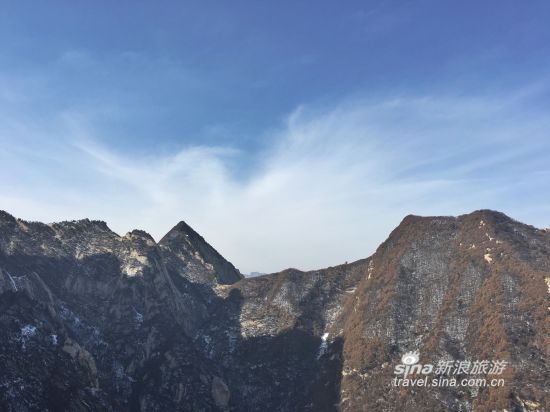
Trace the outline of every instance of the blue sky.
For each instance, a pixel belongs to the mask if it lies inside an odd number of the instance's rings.
[[[23,219],[50,221],[87,217],[103,219],[119,234],[140,226],[158,239],[179,220],[186,220],[243,271],[276,271],[291,266],[309,270],[369,256],[406,214],[462,214],[478,208],[499,209],[518,219],[540,227],[550,226],[550,10],[548,2],[489,1],[235,2],[60,2],[2,1],[0,9],[0,207]]]

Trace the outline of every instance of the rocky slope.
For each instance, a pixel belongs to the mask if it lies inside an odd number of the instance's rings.
[[[147,233],[135,230],[122,237],[112,232],[104,222],[86,220],[49,224],[22,221],[0,211],[0,374],[0,405],[4,411],[168,410],[195,411],[227,410],[244,411],[262,410],[427,411],[545,410],[549,409],[550,301],[550,232],[523,225],[497,212],[479,211],[465,216],[424,218],[409,215],[369,259],[308,273],[292,270],[246,279],[190,227],[181,221],[157,244]],[[436,364],[441,360],[503,360],[509,363],[502,375],[503,387],[402,387],[392,385],[395,367],[407,351],[419,351],[421,364]]]

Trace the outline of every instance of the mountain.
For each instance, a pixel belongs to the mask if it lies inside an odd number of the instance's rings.
[[[252,272],[251,272],[246,276],[249,277],[254,277],[264,275],[268,273],[254,271]]]
[[[206,283],[211,285],[215,283],[222,284],[232,284],[244,278],[240,273],[232,264],[227,261],[197,233],[189,226],[185,222],[181,221],[162,238],[159,244],[164,260],[169,268],[174,274],[185,278],[196,283]]]
[[[111,231],[104,222],[84,220],[47,224],[20,220],[0,211],[0,376],[0,406],[7,411],[61,410],[76,411],[160,410],[201,411],[231,410],[324,411],[427,411],[548,410],[550,404],[549,371],[550,339],[550,232],[519,223],[498,212],[485,210],[458,217],[406,217],[371,257],[356,262],[309,272],[292,269],[246,279],[190,226],[181,221],[157,244],[149,234],[136,229],[122,237]],[[481,360],[502,365],[499,386],[480,385],[412,387],[393,384],[399,367],[442,365],[442,361],[464,364]],[[416,370],[408,378],[437,377],[448,375]],[[470,374],[455,370],[452,377],[461,380]]]

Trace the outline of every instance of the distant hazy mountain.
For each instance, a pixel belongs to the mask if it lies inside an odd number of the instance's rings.
[[[251,272],[245,277],[255,277],[265,275],[266,273],[254,271],[255,272]]]
[[[550,306],[550,233],[517,222],[498,212],[480,211],[458,217],[406,217],[371,257],[348,264],[310,272],[291,270],[246,279],[187,224],[180,222],[158,244],[146,232],[135,230],[121,237],[110,230],[104,222],[85,220],[48,224],[22,221],[0,211],[0,409],[10,411],[122,411],[199,411],[222,410],[247,411],[432,411],[547,410],[549,404]],[[483,360],[508,362],[499,387],[394,387],[395,368],[409,351],[413,363],[437,365],[441,360],[460,362]]]

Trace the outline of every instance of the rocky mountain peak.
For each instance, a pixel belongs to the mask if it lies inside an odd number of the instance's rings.
[[[447,225],[456,229],[464,225],[469,228],[477,227],[480,230],[485,229],[489,231],[501,230],[507,227],[520,227],[533,229],[533,227],[518,222],[501,212],[487,209],[483,209],[459,216],[431,216],[407,215],[391,233],[388,240],[394,240],[396,236],[406,233],[416,234],[425,231],[437,231],[442,227]]]
[[[57,222],[49,224],[51,227],[56,228],[61,230],[81,232],[92,232],[97,231],[110,232],[114,234],[105,221],[99,220],[91,220],[87,218],[82,219]]]
[[[180,271],[178,268],[187,267],[185,276],[189,277],[192,276],[193,281],[200,282],[226,284],[233,284],[244,277],[231,263],[226,260],[200,235],[186,223],[181,221],[168,232],[158,243],[168,262],[168,266],[173,270]],[[200,267],[206,270],[210,276],[202,277],[192,275],[193,272],[192,267]]]
[[[143,230],[138,229],[134,229],[126,234],[124,237],[130,240],[134,239],[135,240],[139,239],[146,242],[147,244],[151,246],[156,245],[156,242],[152,236],[147,232]]]
[[[7,212],[3,210],[0,210],[0,222],[8,222],[15,223],[16,221],[15,217],[14,217],[10,214]]]
[[[169,235],[173,232],[190,235],[190,236],[194,236],[202,238],[195,230],[184,221],[183,220],[179,222],[166,234]]]

